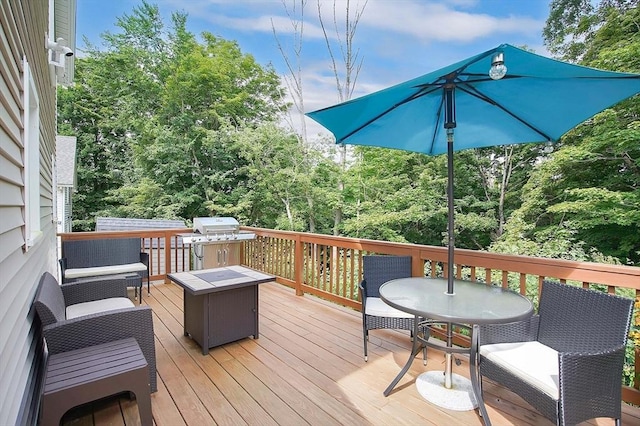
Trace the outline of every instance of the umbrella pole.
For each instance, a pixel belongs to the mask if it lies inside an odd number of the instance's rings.
[[[445,121],[444,126],[446,130],[447,140],[447,163],[448,179],[447,183],[448,217],[448,249],[447,272],[447,295],[454,296],[454,251],[455,243],[454,220],[454,197],[453,193],[454,185],[453,156],[454,130],[456,126],[455,115],[455,85],[451,84],[446,86],[444,91],[445,111]],[[444,386],[447,390],[452,388],[452,365],[453,357],[451,352],[447,349],[445,356]],[[447,322],[447,335],[446,340],[447,348],[452,348],[452,324]]]
[[[447,158],[448,180],[447,197],[448,195],[448,264],[447,275],[448,279],[447,294],[452,295],[454,294],[454,288],[453,284],[454,280],[454,254],[455,242],[454,219],[454,210],[453,181],[454,177],[453,166],[453,138],[454,128],[447,128]]]
[[[447,163],[448,177],[447,188],[448,210],[448,245],[447,278],[448,280],[447,295],[454,295],[454,254],[455,242],[454,219],[454,197],[453,193],[454,183],[453,158],[454,130],[456,126],[455,95],[455,84],[451,83],[445,86],[443,93],[444,109],[445,115],[444,128],[446,129],[447,141]]]
[[[454,228],[454,211],[453,188],[453,150],[454,128],[447,128],[447,158],[448,180],[448,252],[447,295],[454,295],[453,283],[454,279],[454,249],[455,245]],[[445,355],[445,372],[444,377],[445,381],[444,385],[446,389],[452,389],[452,354],[448,350]],[[452,323],[447,323],[447,347],[452,347]]]

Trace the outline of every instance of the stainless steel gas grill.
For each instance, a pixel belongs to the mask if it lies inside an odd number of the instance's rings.
[[[193,269],[205,269],[231,265],[236,265],[240,263],[240,248],[242,241],[255,239],[255,234],[248,231],[243,231],[239,229],[239,223],[235,218],[229,217],[202,217],[193,219],[193,228],[194,232],[191,234],[182,234],[182,238],[183,244],[187,244],[192,246],[194,262]]]

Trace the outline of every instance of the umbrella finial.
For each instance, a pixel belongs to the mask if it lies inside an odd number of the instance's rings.
[[[496,80],[502,79],[507,73],[507,68],[504,64],[504,54],[501,52],[494,54],[492,58],[492,63],[491,67],[489,71],[489,75],[491,79]]]

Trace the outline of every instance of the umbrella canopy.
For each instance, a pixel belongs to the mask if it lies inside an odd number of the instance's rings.
[[[453,151],[501,145],[538,142],[555,142],[567,131],[604,109],[640,92],[640,75],[599,70],[566,63],[534,54],[507,44],[413,79],[365,96],[306,114],[335,134],[337,143],[393,148],[433,155],[448,153],[449,184],[448,191],[449,217],[449,259],[448,263],[449,293],[453,294]],[[491,66],[506,67],[506,73],[495,80],[488,76]]]
[[[449,84],[455,88],[455,111],[457,118],[455,150],[520,143],[556,141],[566,132],[591,116],[640,91],[640,75],[610,72],[570,64],[544,57],[505,44],[498,47],[430,73],[365,96],[306,114],[335,134],[336,143],[373,146],[400,149],[434,155],[447,152],[447,141],[444,126],[444,90]],[[493,55],[502,52],[508,72],[501,80],[492,80],[488,75]]]

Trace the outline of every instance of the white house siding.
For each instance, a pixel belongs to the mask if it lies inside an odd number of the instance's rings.
[[[53,221],[53,183],[52,158],[55,146],[55,86],[51,79],[44,36],[49,27],[49,6],[47,0],[0,0],[0,266],[0,425],[33,424],[38,393],[33,386],[37,363],[33,358],[39,351],[30,305],[40,276],[45,271],[56,272],[56,230]],[[40,210],[42,238],[25,253],[24,165],[24,74],[23,57],[29,64],[36,86],[39,100],[40,196]]]

